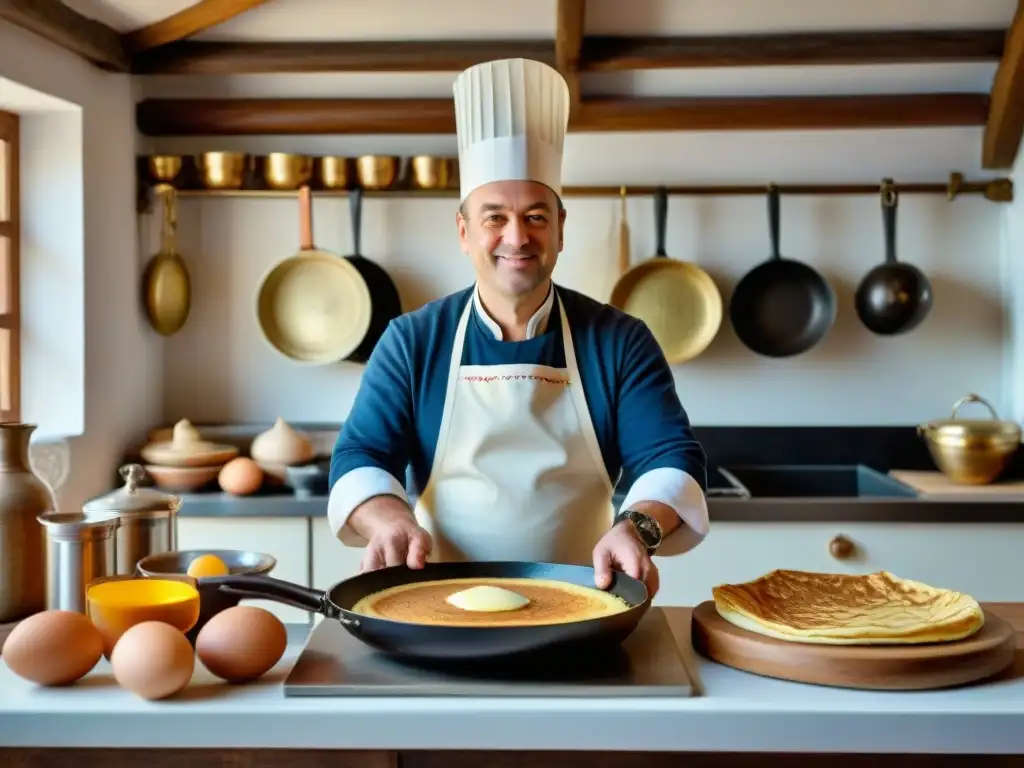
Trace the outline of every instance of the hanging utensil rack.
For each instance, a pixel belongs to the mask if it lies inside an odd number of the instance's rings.
[[[899,195],[944,195],[950,202],[964,195],[979,195],[991,202],[1007,204],[1014,200],[1014,186],[1011,178],[1001,177],[979,180],[968,180],[961,172],[952,172],[946,182],[909,182],[895,184]],[[778,183],[777,187],[781,195],[826,196],[878,195],[880,187],[879,183],[806,183],[792,184]],[[742,184],[724,185],[704,184],[667,186],[667,193],[672,196],[704,197],[709,196],[764,196],[768,182],[759,184]],[[579,197],[652,196],[659,185],[621,185],[565,186],[562,193],[564,198]],[[178,188],[178,197],[235,197],[270,198],[295,196],[298,192],[289,190],[243,189],[220,190]],[[364,197],[458,197],[458,189],[427,189],[390,188],[381,190],[364,190]],[[147,187],[152,187],[143,176],[140,180],[139,213],[149,210]],[[347,190],[329,189],[314,189],[314,194],[319,197],[347,196]]]

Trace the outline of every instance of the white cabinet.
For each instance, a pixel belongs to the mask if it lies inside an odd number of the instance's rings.
[[[326,591],[336,583],[357,574],[362,556],[364,552],[363,548],[348,547],[335,537],[326,517],[311,518],[311,543],[312,579],[313,586]]]
[[[656,558],[662,584],[655,605],[696,605],[711,598],[711,588],[719,583],[749,581],[777,568],[842,573],[866,573],[885,569],[899,576],[965,592],[982,601],[1024,601],[1024,524],[925,523],[790,523],[712,522],[708,537],[693,550],[675,557]],[[830,544],[839,535],[854,543],[853,556],[840,558],[832,554]]]
[[[253,551],[269,554],[278,560],[270,576],[306,586],[311,586],[310,550],[309,541],[310,523],[320,521],[302,517],[275,518],[265,517],[194,517],[182,516],[177,521],[178,549],[233,549]],[[266,608],[287,623],[309,623],[311,613],[272,601],[246,599],[245,603]]]

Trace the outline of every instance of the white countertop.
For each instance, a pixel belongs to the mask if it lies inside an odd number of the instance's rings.
[[[63,689],[40,688],[17,677],[0,660],[0,747],[233,748],[543,750],[842,752],[1024,753],[1024,676],[948,691],[877,693],[788,683],[743,673],[698,658],[699,694],[691,698],[612,698],[606,699],[409,697],[285,698],[281,684],[300,651],[304,628],[299,628],[280,663],[258,683],[235,687],[218,682],[198,663],[191,686],[173,699],[149,703],[116,686],[105,659],[77,685]]]

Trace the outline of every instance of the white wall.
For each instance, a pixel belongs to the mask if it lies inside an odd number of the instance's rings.
[[[80,127],[71,121],[43,124],[39,115],[32,115],[23,123],[29,167],[23,209],[24,262],[23,309],[29,319],[24,354],[31,363],[29,371],[43,369],[51,377],[84,375],[84,435],[71,439],[70,464],[57,472],[68,476],[58,495],[62,508],[73,508],[87,498],[109,489],[110,474],[130,437],[142,426],[156,421],[160,413],[162,355],[158,337],[147,329],[139,311],[138,231],[134,203],[134,94],[130,77],[100,72],[75,56],[11,25],[0,23],[0,77],[72,105],[71,114],[80,114]],[[41,422],[57,413],[75,409],[54,387],[45,391],[52,400],[43,401],[38,391],[25,392],[26,416]],[[73,359],[52,352],[50,344],[76,347],[84,357],[84,367]],[[47,143],[52,156],[44,163]],[[81,166],[68,159],[82,156]]]

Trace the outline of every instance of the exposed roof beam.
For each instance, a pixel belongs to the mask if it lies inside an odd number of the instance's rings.
[[[582,53],[575,64],[580,72],[705,67],[916,63],[970,61],[998,61],[1003,51],[1005,31],[984,29],[919,32],[867,32],[742,36],[634,37],[587,37],[582,39]],[[479,62],[496,58],[529,57],[557,66],[555,45],[549,40],[481,40],[471,41],[301,42],[176,42],[135,55],[132,60],[133,72],[144,74],[218,74],[346,72],[457,72]],[[567,45],[562,47],[566,67],[572,67]]]
[[[964,126],[984,124],[988,109],[988,94],[942,94],[876,95],[825,97],[783,97],[656,99],[611,98],[583,100],[570,119],[570,130],[577,132],[602,131],[627,131],[869,129],[900,127]],[[455,131],[453,102],[449,99],[147,99],[137,104],[137,126],[144,135],[282,135],[369,134],[447,134]]]
[[[573,110],[579,104],[581,97],[580,75],[582,46],[585,20],[586,0],[557,0],[556,17],[555,48],[556,67],[565,79],[569,88],[570,100]]]
[[[1005,48],[992,84],[990,109],[983,139],[982,167],[987,168],[1010,168],[1015,162],[1024,128],[1024,2],[1019,0],[1018,7],[1010,27],[1006,33]]]
[[[120,35],[112,28],[78,13],[58,0],[0,0],[0,20],[4,20],[33,33],[60,47],[78,55],[100,68],[108,71],[127,72],[129,67],[128,58],[121,43]]]
[[[173,43],[133,56],[132,71],[139,74],[218,74],[346,72],[456,72],[485,61],[500,58],[528,57],[555,65],[554,44],[549,40],[532,41],[435,41],[363,42],[223,42],[188,41]]]
[[[627,37],[587,36],[583,42],[584,71],[605,71],[674,68],[809,65],[842,65],[982,61],[998,61],[1002,54],[1005,31],[1001,29],[953,29],[949,30],[838,32],[755,35],[660,37]]]
[[[124,35],[123,41],[127,50],[133,54],[185,39],[229,20],[269,1],[267,0],[201,0],[193,5],[169,17]]]

